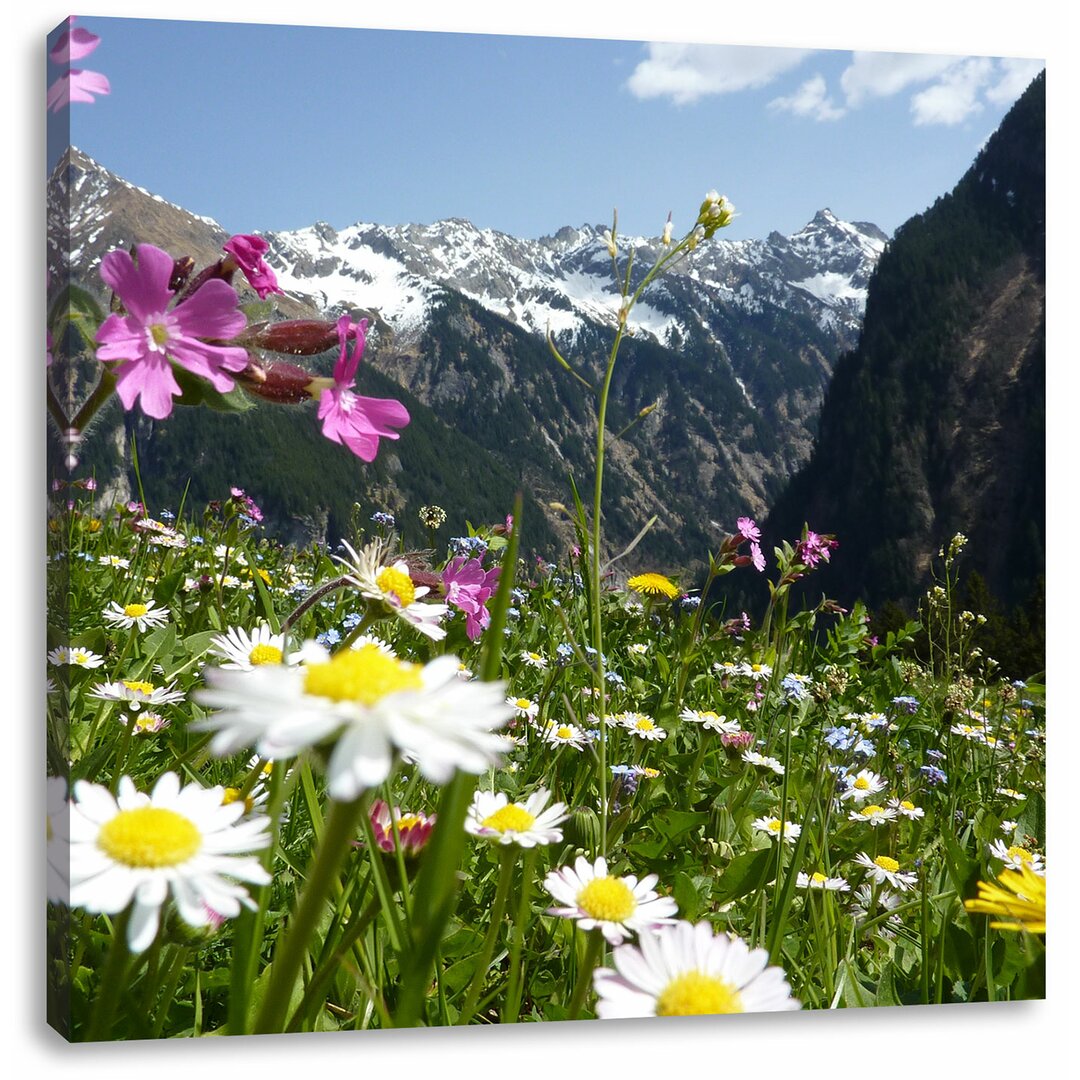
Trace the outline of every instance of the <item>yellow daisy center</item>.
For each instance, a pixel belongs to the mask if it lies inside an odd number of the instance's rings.
[[[415,588],[408,574],[394,567],[386,567],[379,572],[376,578],[376,584],[385,597],[389,598],[399,606],[405,608],[412,604],[415,598]]]
[[[159,721],[160,717],[153,713],[147,713],[136,717],[134,722],[136,730],[140,732],[150,732]]]
[[[1023,847],[1013,846],[1008,849],[1007,854],[1010,859],[1017,860],[1030,864],[1033,858],[1032,854]]]
[[[869,782],[865,777],[859,776],[854,782],[852,786],[858,790],[868,790],[870,786]]]
[[[655,778],[660,775],[659,770],[649,767],[644,767],[642,774],[647,778]]]
[[[267,644],[258,644],[250,651],[248,659],[251,664],[256,666],[268,664],[281,664],[283,657],[282,650],[274,646]]]
[[[556,734],[558,738],[566,740],[573,737],[573,732],[571,728],[565,725],[563,725],[557,728]]]
[[[865,817],[871,817],[877,814],[883,813],[883,807],[876,805],[869,805],[860,812]]]
[[[221,804],[226,805],[239,801],[241,797],[241,789],[233,787],[225,787]],[[246,812],[250,812],[254,805],[253,800],[249,795],[243,799]]]
[[[635,576],[629,579],[628,584],[630,588],[638,592],[648,595],[664,596],[670,599],[678,595],[678,589],[666,576],[651,572]]]
[[[123,686],[130,691],[136,692],[148,695],[152,694],[154,690],[153,684],[143,681],[123,680]]]
[[[133,603],[125,606],[122,613],[129,618],[138,618],[146,615],[149,609],[146,605],[139,603]]]
[[[396,827],[399,833],[406,831],[422,824],[422,818],[416,814],[405,814],[400,817],[396,823]]]
[[[913,803],[907,800],[903,800],[900,802],[900,806],[903,810],[910,811],[916,810]]]
[[[535,817],[522,807],[516,804],[508,804],[486,817],[481,823],[483,827],[502,833],[510,831],[515,832],[525,832],[535,824]]]
[[[515,701],[515,707],[521,710],[527,710],[531,707],[532,703],[529,699],[520,698]]]
[[[86,652],[82,650],[76,650],[73,655],[72,658],[77,665],[84,665],[89,661],[90,655]]]
[[[762,665],[756,663],[751,665],[750,669],[754,672],[760,672],[762,669]]]
[[[767,824],[767,828],[770,832],[779,833],[782,828],[782,823],[776,819],[772,819]]]
[[[642,717],[635,721],[634,726],[636,730],[645,731],[650,731],[655,729],[655,725],[652,720],[646,717]]]
[[[894,873],[898,872],[900,868],[900,864],[895,860],[887,856],[881,855],[874,858],[874,863],[881,869],[887,872]]]
[[[827,879],[823,873],[819,872],[814,872],[811,876],[811,880],[819,884],[824,883]]]
[[[307,694],[337,701],[352,701],[371,706],[389,694],[410,689],[421,689],[423,682],[419,665],[386,656],[375,645],[369,644],[357,650],[347,650],[334,656],[326,663],[309,664],[306,668],[304,689]]]
[[[637,903],[630,888],[620,878],[608,877],[597,877],[584,886],[577,894],[576,901],[579,907],[591,918],[604,921],[621,922],[630,917],[636,909]]]
[[[656,1000],[656,1016],[699,1015],[743,1012],[743,1006],[738,991],[725,981],[695,970],[678,976],[669,983]]]
[[[157,868],[181,865],[192,857],[201,847],[202,837],[197,827],[186,817],[170,809],[150,806],[144,806],[132,810],[122,811],[102,826],[97,839],[97,846],[116,862],[135,868]]]

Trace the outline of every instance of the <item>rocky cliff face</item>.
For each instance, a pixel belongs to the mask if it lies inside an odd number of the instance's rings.
[[[805,519],[817,530],[839,534],[841,551],[815,585],[849,601],[859,595],[876,604],[893,599],[911,608],[926,585],[932,556],[958,530],[970,537],[968,563],[984,577],[992,593],[1010,606],[1026,599],[1044,568],[1045,396],[1045,109],[1044,76],[1040,76],[1013,108],[953,192],[899,229],[870,282],[865,321],[858,347],[840,360],[824,404],[816,447],[808,464],[794,479],[771,514],[768,531],[775,536],[796,533]]]

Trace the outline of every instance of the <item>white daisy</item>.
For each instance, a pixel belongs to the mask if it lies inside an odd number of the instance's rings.
[[[738,665],[737,674],[760,681],[768,680],[772,674],[772,667],[766,664],[744,662]]]
[[[849,820],[867,823],[875,827],[894,819],[898,816],[897,810],[890,807],[886,808],[873,804],[858,810],[852,810],[849,815]]]
[[[348,579],[366,598],[382,602],[387,609],[417,630],[433,640],[440,640],[446,636],[446,630],[439,624],[449,610],[447,604],[419,603],[420,599],[430,592],[430,587],[413,585],[408,566],[402,559],[384,566],[384,559],[389,552],[386,540],[376,539],[358,552],[346,541],[341,542],[350,557],[333,557],[350,571]]]
[[[597,1014],[600,1019],[796,1010],[801,1006],[793,997],[782,968],[768,966],[768,953],[763,949],[749,949],[741,939],[714,934],[709,923],[678,922],[641,935],[638,944],[621,944],[612,953],[614,969],[600,968],[594,972],[594,986],[598,996]]]
[[[845,786],[839,797],[841,801],[850,800],[859,803],[867,798],[884,790],[887,785],[884,779],[870,770],[860,770],[855,776],[850,775],[843,777],[842,781]]]
[[[652,718],[644,714],[636,712],[625,712],[614,715],[612,719],[635,737],[648,741],[663,741],[667,736],[666,730],[657,725]]]
[[[719,733],[734,733],[740,730],[739,722],[735,720],[729,720],[724,716],[710,710],[697,710],[686,708],[680,714],[680,719],[684,721],[699,724],[704,728]]]
[[[130,723],[134,725],[134,734],[139,735],[155,734],[170,726],[170,720],[153,711],[121,713],[116,718],[125,727]]]
[[[121,569],[126,569],[130,567],[130,560],[111,554],[99,556],[98,561],[100,565]]]
[[[791,822],[781,823],[780,819],[773,817],[762,817],[752,822],[753,828],[763,832],[771,838],[776,840],[783,831],[783,840],[788,843],[795,843],[801,832],[801,825]]]
[[[925,809],[916,806],[909,800],[901,800],[894,798],[888,800],[888,807],[897,811],[897,815],[913,820],[917,820],[925,817]]]
[[[286,635],[274,634],[266,624],[260,624],[251,632],[238,627],[232,627],[224,634],[212,638],[208,651],[225,662],[219,664],[222,669],[251,671],[260,666],[296,662],[298,656],[286,656]]]
[[[362,634],[353,641],[350,647],[355,650],[361,649],[367,645],[372,645],[385,655],[392,657],[397,656],[391,645],[378,636],[366,634]],[[459,665],[460,669],[465,665]]]
[[[333,736],[337,737],[328,764],[328,789],[332,798],[346,802],[388,778],[397,751],[415,761],[424,777],[437,784],[446,783],[458,769],[475,775],[498,763],[508,741],[495,733],[512,714],[504,699],[505,685],[500,682],[463,682],[457,677],[458,659],[443,655],[423,666],[386,656],[374,644],[332,655],[314,642],[303,645],[304,666],[264,665],[250,672],[206,669],[208,688],[196,693],[197,702],[220,711],[193,725],[191,729],[216,731],[210,749],[220,757],[251,746],[264,758],[284,759]]]
[[[71,665],[91,669],[99,667],[104,663],[104,657],[80,646],[61,646],[52,650],[47,654],[47,658],[50,663],[57,666],[64,665]]]
[[[1004,820],[1000,822],[1000,827],[1003,834],[1010,835],[1014,834],[1019,825],[1016,821]]]
[[[828,877],[819,871],[810,874],[798,872],[796,886],[803,889],[846,892],[850,891],[850,884],[842,877]]]
[[[539,653],[525,651],[520,654],[521,660],[529,666],[539,669],[545,669],[548,665],[548,660]]]
[[[741,664],[734,661],[717,661],[712,666],[714,671],[719,675],[723,677],[725,676],[729,677],[734,675],[741,674]]]
[[[150,600],[146,602],[132,602],[123,607],[113,600],[102,614],[105,621],[115,627],[126,629],[136,626],[141,633],[149,627],[154,628],[164,625],[169,619],[169,609],[155,608],[155,601]]]
[[[542,740],[546,743],[557,746],[570,746],[579,751],[583,751],[588,741],[587,734],[574,724],[566,723],[560,724],[550,721],[542,725],[536,726]]]
[[[1025,865],[1033,872],[1040,876],[1045,876],[1045,867],[1042,855],[1017,845],[1007,846],[1002,840],[998,839],[993,841],[987,846],[991,856],[1003,862],[1007,869],[1021,871]]]
[[[505,702],[512,708],[516,717],[521,719],[532,720],[537,716],[539,709],[538,704],[527,698],[513,698],[508,697]]]
[[[628,651],[631,655],[638,656],[646,656],[649,650],[649,646],[644,643],[631,643],[628,647]]]
[[[769,769],[778,775],[784,775],[785,769],[782,763],[777,759],[773,757],[763,755],[756,751],[751,750],[747,750],[742,753],[742,760],[751,765],[758,767]]]
[[[996,788],[996,793],[1004,796],[1018,802],[1027,800],[1027,795],[1014,789],[1007,787]]]
[[[183,701],[185,696],[181,691],[172,689],[171,685],[166,687],[158,687],[149,682],[137,680],[122,680],[95,685],[88,695],[104,700],[127,702],[131,712],[137,712],[145,705],[175,704]]]
[[[549,914],[576,919],[582,930],[599,929],[610,944],[616,945],[643,929],[672,922],[678,907],[673,898],[659,895],[654,888],[658,879],[656,874],[649,874],[639,882],[634,874],[621,877],[609,876],[606,860],[599,856],[593,865],[583,856],[579,856],[573,865],[549,872],[543,883],[548,892],[564,906],[547,909]]]
[[[179,916],[190,925],[198,928],[238,914],[241,905],[255,908],[246,890],[226,878],[262,885],[272,880],[256,858],[245,854],[269,846],[268,819],[256,817],[237,823],[244,811],[243,803],[222,805],[223,787],[205,789],[194,783],[181,789],[177,774],[165,773],[149,795],[137,791],[129,777],[121,777],[115,798],[105,787],[82,781],[76,781],[71,809],[70,869],[71,881],[70,905],[94,913],[116,914],[132,906],[126,939],[131,952],[142,953],[153,941],[159,928],[160,910],[171,892]]]
[[[510,803],[505,793],[477,791],[465,821],[466,832],[505,845],[513,843],[526,848],[562,841],[563,835],[559,825],[568,818],[567,807],[562,803],[555,803],[548,807],[549,790],[541,788],[529,796],[525,803]]]
[[[914,887],[917,881],[917,875],[912,872],[901,871],[900,864],[889,856],[882,855],[872,858],[864,852],[856,855],[855,862],[869,870],[873,881],[878,884],[887,883],[902,891],[906,891]]]

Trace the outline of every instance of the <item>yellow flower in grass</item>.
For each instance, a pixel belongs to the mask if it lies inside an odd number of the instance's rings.
[[[673,600],[679,593],[678,588],[666,577],[660,574],[649,572],[629,578],[628,585],[630,589],[648,596],[662,596]]]
[[[1004,869],[998,877],[996,884],[978,881],[978,899],[964,901],[968,913],[978,913],[1004,917],[1007,921],[990,922],[990,928],[1014,931],[1026,930],[1032,933],[1046,934],[1046,881],[1026,864],[1019,870]]]

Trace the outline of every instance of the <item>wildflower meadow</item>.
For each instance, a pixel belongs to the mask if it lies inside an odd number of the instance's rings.
[[[149,235],[103,258],[96,281],[50,282],[48,397],[54,455],[47,532],[49,610],[46,713],[50,1023],[75,1042],[1016,1000],[1044,996],[1045,916],[1044,689],[1038,672],[1001,674],[975,644],[980,618],[964,608],[957,588],[967,540],[958,534],[933,559],[933,583],[915,620],[876,638],[863,604],[847,609],[813,591],[814,571],[845,556],[845,538],[804,529],[769,549],[750,515],[728,522],[696,579],[677,566],[640,566],[634,548],[613,552],[604,533],[606,413],[629,315],[653,282],[732,221],[733,204],[710,190],[680,237],[668,219],[655,265],[633,275],[614,220],[605,240],[621,298],[600,383],[593,386],[549,340],[551,360],[596,419],[589,490],[568,477],[562,511],[575,539],[554,563],[534,553],[522,501],[454,536],[437,504],[406,522],[381,505],[355,504],[349,532],[326,544],[283,544],[251,493],[234,486],[206,505],[164,504],[134,458],[138,498],[110,501],[83,460],[83,446],[105,401],[167,426],[175,408],[263,408],[304,409],[339,453],[372,463],[388,440],[409,440],[409,410],[395,399],[363,397],[357,387],[370,323],[351,313],[319,320],[282,320],[273,306],[280,292],[259,236],[232,236],[217,261],[203,267]],[[63,70],[48,102],[54,111],[110,92],[106,76],[69,68],[96,48],[95,36],[71,25],[50,55]],[[722,587],[739,577],[768,584],[768,606],[754,614],[730,609]],[[304,358],[331,353],[332,376],[313,375]]]

